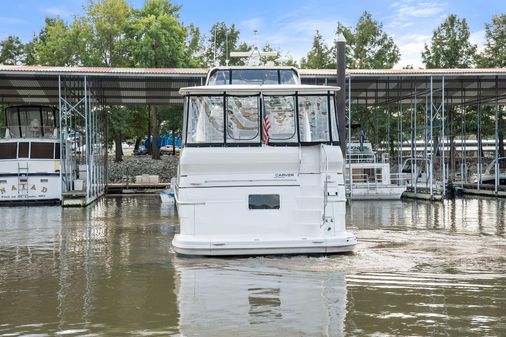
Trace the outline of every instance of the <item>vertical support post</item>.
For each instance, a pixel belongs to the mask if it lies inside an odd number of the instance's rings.
[[[431,75],[430,80],[430,137],[431,149],[430,170],[430,194],[432,199],[433,197],[433,173],[434,157],[435,155],[434,150],[433,129],[433,117],[434,119],[433,112],[434,105],[433,102],[433,78]]]
[[[62,127],[62,118],[64,117],[62,113],[62,107],[61,84],[61,75],[58,75],[58,95],[59,109],[58,113],[59,115],[59,131],[60,145],[59,143],[60,149],[60,200],[63,200],[63,196],[62,193],[66,191],[63,179],[66,168],[64,160],[65,155],[64,150],[64,143],[66,140],[66,136],[64,131]]]
[[[345,54],[346,46],[346,41],[343,35],[339,34],[337,38],[336,47],[337,81],[337,85],[342,89],[337,92],[337,116],[338,130],[341,150],[344,158],[346,153],[346,133],[345,129],[346,121],[345,105],[346,97],[345,89],[346,85],[346,52]],[[348,89],[349,93],[351,93],[351,84]]]
[[[477,189],[479,192],[481,183],[482,175],[482,153],[481,151],[482,147],[481,126],[481,79],[479,79],[478,82],[478,93],[479,97],[478,101],[478,105],[477,110],[478,108],[477,119],[477,128],[478,148],[477,152],[478,160],[478,164],[477,173],[478,171]]]
[[[494,191],[496,196],[498,194],[499,178],[499,173],[500,168],[499,163],[498,157],[499,159],[499,112],[498,89],[498,76],[496,76],[495,81],[495,184]]]
[[[349,76],[348,81],[348,142],[351,143],[352,128],[351,109],[352,104],[351,89],[352,82],[351,81],[351,76]],[[348,160],[349,176],[350,194],[352,197],[353,193],[352,173],[351,160],[351,153],[352,152],[348,151]],[[343,154],[343,159],[344,157],[344,152]]]
[[[417,83],[415,78],[414,87],[414,103],[413,110],[414,108],[413,115],[413,126],[412,135],[413,133],[412,140],[412,149],[414,156],[413,156],[417,161],[417,125],[416,121],[417,117]],[[417,183],[415,183],[414,188],[414,192],[416,195],[417,191]]]
[[[445,153],[445,78],[446,77],[442,76],[441,85],[442,85],[441,92],[442,90],[441,105],[441,142],[442,146],[441,151],[441,156],[442,188],[442,195],[445,196],[446,194],[446,176]]]
[[[89,120],[88,97],[87,76],[84,76],[83,82],[84,88],[84,102],[85,136],[85,152],[86,174],[86,204],[90,196],[90,182],[91,184],[90,177],[90,143]]]

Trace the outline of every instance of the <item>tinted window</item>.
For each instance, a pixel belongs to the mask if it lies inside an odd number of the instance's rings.
[[[297,84],[297,76],[293,70],[289,69],[282,69],[284,70],[280,70],[280,83],[283,84]]]
[[[17,144],[18,143],[15,142],[11,143],[0,143],[0,159],[16,159],[17,157]]]
[[[222,85],[229,84],[229,71],[227,70],[218,70],[211,74],[209,78],[208,85]]]
[[[55,143],[55,159],[60,159],[60,143]]]
[[[278,74],[277,70],[261,69],[250,69],[244,70],[232,69],[232,84],[278,84]]]
[[[53,159],[54,157],[54,143],[50,143],[32,142],[31,145],[31,158],[34,159]]]
[[[21,142],[19,143],[18,152],[18,157],[21,158],[29,158],[29,142]]]
[[[253,195],[249,195],[249,209],[280,209],[280,196],[277,194],[257,194]]]

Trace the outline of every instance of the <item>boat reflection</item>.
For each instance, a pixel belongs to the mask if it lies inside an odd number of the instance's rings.
[[[205,331],[205,336],[216,336],[231,335],[235,336],[272,335],[273,331],[278,331],[280,335],[314,336],[318,335],[339,336],[344,335],[344,323],[346,312],[346,285],[345,274],[333,272],[315,272],[287,271],[258,264],[258,259],[235,265],[210,265],[182,259],[176,259],[176,287],[178,303],[180,333],[185,336],[199,335]]]

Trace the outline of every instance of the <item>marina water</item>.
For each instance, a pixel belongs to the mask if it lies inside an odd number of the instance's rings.
[[[179,227],[173,205],[160,204],[157,196],[134,196],[103,199],[84,209],[62,209],[58,207],[2,207],[0,213],[0,336],[31,335],[117,335],[292,336],[391,335],[432,336],[506,336],[506,277],[505,200],[489,198],[464,198],[436,203],[421,201],[354,201],[347,206],[347,226],[357,235],[359,242],[354,253],[328,256],[296,256],[241,258],[180,258],[173,253],[170,242]]]

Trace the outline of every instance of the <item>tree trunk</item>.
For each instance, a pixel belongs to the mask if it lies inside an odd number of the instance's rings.
[[[176,154],[176,134],[174,130],[172,130],[173,146],[172,145],[173,150],[172,148],[173,152],[172,150],[174,157]]]
[[[121,134],[120,132],[116,132],[114,137],[115,147],[115,162],[121,162],[122,160],[122,143],[121,145],[122,139]]]
[[[142,137],[136,137],[136,139],[134,147],[134,152],[137,152],[140,146],[141,138]]]
[[[152,136],[151,147],[152,159],[159,160],[160,160],[160,151],[158,147],[159,131],[159,125],[158,121],[157,110],[155,106],[151,105],[150,108],[151,116]]]

